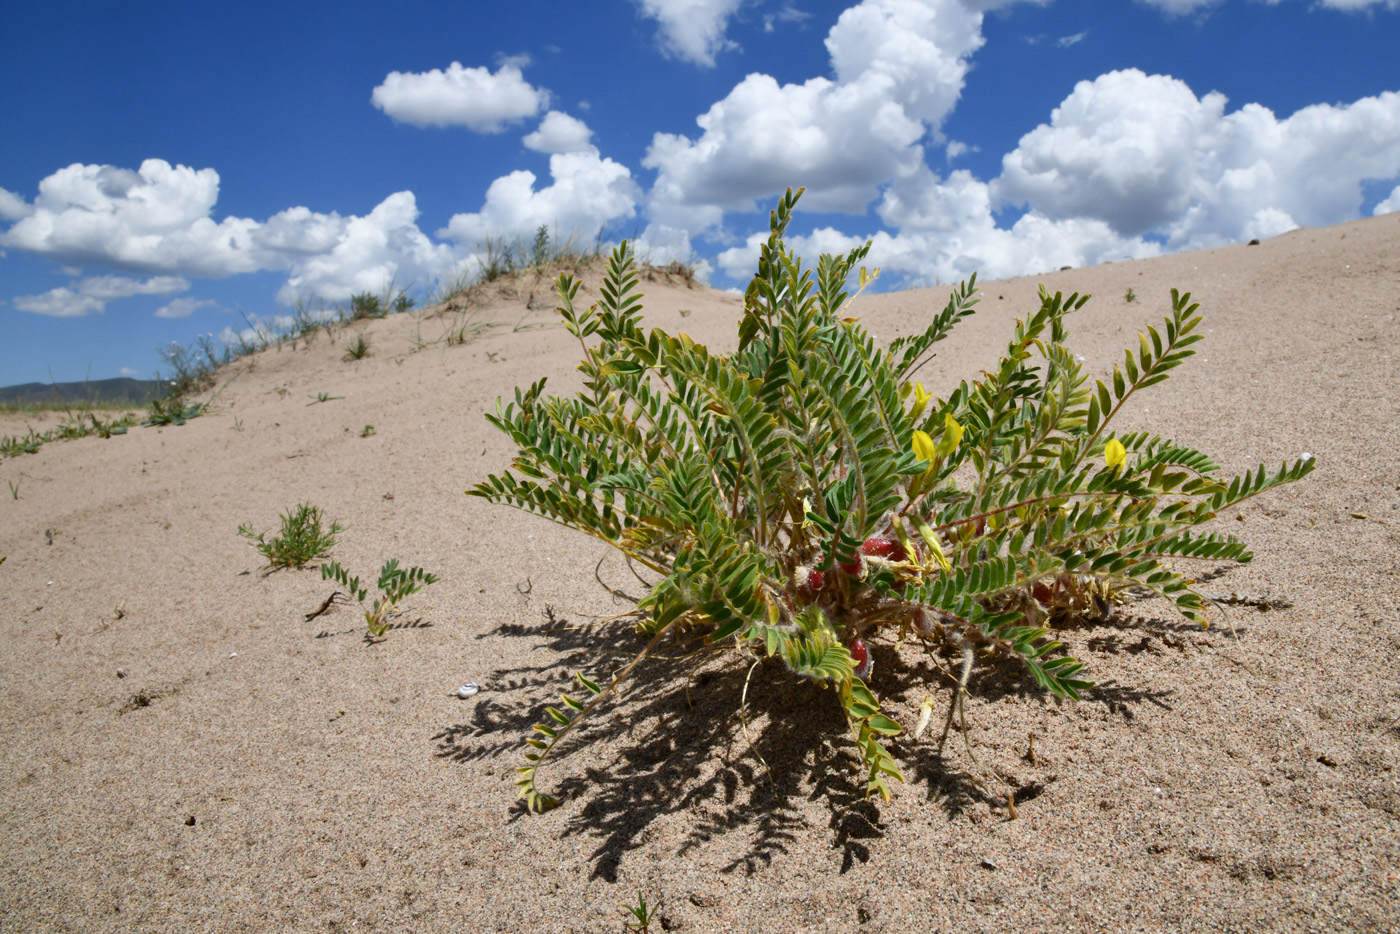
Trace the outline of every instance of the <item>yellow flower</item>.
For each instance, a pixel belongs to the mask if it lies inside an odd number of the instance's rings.
[[[916,429],[913,433],[912,444],[913,450],[920,459],[931,462],[935,459],[935,444],[927,433]]]
[[[1122,443],[1115,438],[1110,440],[1106,445],[1104,451],[1105,461],[1108,468],[1119,468],[1124,464],[1126,457],[1126,451]]]
[[[914,402],[909,414],[910,419],[917,419],[923,412],[931,396],[923,386],[922,383],[916,383],[913,390],[914,396]]]
[[[964,433],[964,428],[949,414],[945,414],[945,429],[935,451],[936,456],[941,458],[946,457],[955,451]]]
[[[928,545],[933,556],[945,573],[951,572],[951,565],[944,552],[937,533],[926,523],[920,520],[916,520],[916,527],[921,536]]]

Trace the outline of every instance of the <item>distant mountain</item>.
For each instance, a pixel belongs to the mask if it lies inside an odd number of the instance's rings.
[[[158,392],[158,383],[153,380],[138,380],[124,377],[102,380],[61,383],[41,383],[35,382],[0,388],[0,404],[25,404],[61,402],[70,403],[96,402],[109,403],[128,402],[135,406],[145,406]]]

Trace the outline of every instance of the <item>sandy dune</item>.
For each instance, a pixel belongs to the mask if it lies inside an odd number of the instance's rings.
[[[663,906],[654,931],[1392,931],[1400,926],[1400,667],[1400,214],[1240,246],[983,284],[983,302],[921,376],[938,393],[994,361],[1015,316],[1034,310],[1036,285],[1097,296],[1072,319],[1072,341],[1100,373],[1167,311],[1169,287],[1192,291],[1208,315],[1199,354],[1124,418],[1202,449],[1233,472],[1314,453],[1316,473],[1222,521],[1253,545],[1257,559],[1203,584],[1206,593],[1271,596],[1288,608],[1231,610],[1232,625],[1202,631],[1143,606],[1117,624],[1073,629],[1064,638],[1100,684],[1078,705],[1055,702],[1005,668],[975,676],[971,741],[982,767],[1027,790],[1012,821],[974,783],[962,744],[904,738],[893,745],[907,778],[888,805],[865,802],[831,695],[774,670],[754,676],[751,722],[774,785],[747,747],[736,713],[745,666],[733,657],[685,682],[678,662],[657,661],[542,780],[567,799],[544,817],[512,808],[514,770],[530,726],[578,667],[598,676],[638,646],[632,636],[579,630],[589,618],[623,611],[593,578],[602,547],[546,522],[463,495],[465,488],[509,462],[509,445],[481,416],[498,397],[547,373],[556,392],[576,385],[577,343],[559,327],[513,331],[530,295],[498,295],[478,315],[505,325],[463,346],[438,342],[453,320],[419,313],[364,324],[372,355],[344,363],[347,331],[242,359],[223,372],[210,414],[180,426],[46,445],[37,454],[0,461],[0,478],[19,485],[0,510],[0,931],[618,931],[638,889]],[[442,577],[413,598],[384,642],[368,646],[353,605],[306,620],[334,589],[313,569],[264,575],[238,524],[275,530],[280,512],[310,501],[347,527],[332,555],[364,578],[393,556]],[[645,283],[649,322],[722,348],[732,345],[738,298],[659,280]],[[930,690],[948,698],[916,654],[882,646],[873,686],[907,725]],[[946,288],[864,297],[856,310],[882,341],[924,326]],[[638,586],[616,560],[600,573],[624,591]],[[466,701],[453,692],[468,679],[484,689]]]

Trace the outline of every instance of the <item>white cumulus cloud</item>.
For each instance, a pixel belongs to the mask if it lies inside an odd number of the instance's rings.
[[[393,285],[402,288],[412,283],[434,281],[449,270],[456,261],[449,246],[435,243],[417,227],[418,210],[413,192],[403,191],[388,196],[365,217],[337,218],[333,224],[319,215],[308,217],[296,230],[310,239],[316,248],[313,254],[294,261],[291,275],[278,294],[278,302],[288,306],[307,296],[333,301],[346,301],[355,294],[366,292],[379,293]]]
[[[1003,158],[1003,174],[992,184],[993,195],[1054,220],[1090,218],[1107,222],[1120,236],[1163,235],[1171,248],[1195,248],[1276,234],[1300,225],[1319,226],[1354,218],[1361,210],[1363,180],[1400,177],[1400,94],[1388,92],[1346,105],[1314,105],[1281,120],[1264,107],[1251,103],[1227,115],[1225,96],[1215,92],[1198,99],[1184,81],[1127,69],[1081,82],[1045,123],[1023,137],[1016,149]]]
[[[1169,15],[1186,15],[1202,9],[1207,9],[1221,4],[1224,0],[1137,0],[1142,3],[1162,10]],[[1312,0],[1312,5],[1348,12],[1356,12],[1369,10],[1374,7],[1382,7],[1389,10],[1400,9],[1400,0]],[[1284,0],[1263,0],[1268,6],[1276,6]]]
[[[975,272],[984,277],[1001,278],[1048,271],[1067,265],[1079,267],[1106,261],[1159,255],[1161,245],[1136,237],[1121,237],[1102,220],[1083,218],[1052,220],[1030,211],[1009,228],[997,227],[988,185],[961,169],[943,179],[926,169],[890,187],[877,210],[888,229],[859,237],[826,227],[791,239],[799,253],[807,256],[848,251],[869,239],[874,242],[865,264],[881,268],[891,280],[914,286],[960,281]],[[765,233],[754,233],[742,246],[723,251],[716,264],[730,276],[742,279],[752,274]]]
[[[1359,11],[1368,10],[1374,7],[1383,7],[1389,10],[1395,10],[1400,9],[1400,0],[1317,0],[1322,6],[1345,11]],[[1271,5],[1276,4],[1280,0],[1267,0]]]
[[[255,270],[261,266],[251,239],[256,222],[232,217],[216,223],[209,216],[218,195],[219,177],[213,169],[197,170],[149,158],[137,171],[105,165],[73,164],[42,179],[32,210],[0,236],[0,246],[17,248],[76,266],[95,264],[140,272],[174,272],[202,276],[220,276]]]
[[[12,302],[18,310],[55,317],[79,317],[103,312],[110,301],[140,295],[158,295],[186,291],[191,284],[181,277],[157,276],[142,280],[119,276],[98,276],[75,280],[67,286],[59,287],[37,295],[16,297]]]
[[[1344,105],[1312,105],[1282,119],[1255,103],[1228,113],[1224,95],[1197,96],[1181,80],[1129,70],[1081,82],[1043,125],[1028,133],[1003,161],[1003,175],[987,183],[960,169],[942,178],[925,165],[886,184],[876,208],[885,229],[875,232],[869,261],[915,285],[959,280],[978,270],[983,276],[1006,277],[1240,241],[1274,235],[1300,225],[1321,226],[1355,218],[1363,208],[1364,182],[1400,180],[1400,93],[1388,92]],[[716,262],[724,272],[741,279],[750,274],[765,234],[755,233],[744,244],[722,252]],[[827,227],[793,241],[808,254],[849,249],[867,239]],[[1008,203],[1024,206],[1027,210],[1009,227],[998,226],[996,212]],[[1379,213],[1400,209],[1399,186],[1374,209]]]
[[[191,287],[189,281],[181,277],[173,276],[156,276],[141,280],[111,275],[91,277],[80,281],[77,285],[82,294],[94,296],[105,301],[137,295],[153,295],[168,294],[185,291]]]
[[[1377,216],[1388,213],[1400,211],[1400,185],[1397,185],[1387,198],[1378,203],[1373,210],[1373,216]]]
[[[84,316],[102,311],[105,307],[105,302],[95,297],[83,295],[66,287],[59,287],[38,295],[18,296],[11,301],[14,307],[22,311],[53,317],[67,318]]]
[[[3,188],[0,188],[0,220],[11,221],[18,220],[28,215],[32,210],[31,206],[19,196]]]
[[[229,216],[217,221],[212,216],[219,189],[219,174],[211,168],[195,169],[154,159],[143,162],[139,171],[106,165],[71,165],[42,180],[32,210],[0,235],[0,246],[21,249],[75,268],[94,266],[162,275],[150,281],[185,282],[172,276],[212,278],[257,271],[288,272],[289,278],[278,299],[289,304],[303,297],[341,301],[360,291],[378,292],[394,282],[401,287],[434,280],[455,263],[451,247],[433,241],[416,226],[418,211],[412,192],[392,193],[365,217],[315,212],[303,206],[288,208],[263,221]],[[37,313],[72,315],[94,313],[111,297],[94,291],[101,279],[89,279],[86,286],[15,299]]]
[[[533,150],[550,154],[557,153],[586,151],[591,148],[590,140],[593,132],[583,121],[558,111],[551,110],[545,116],[537,129],[523,138],[524,145]]]
[[[777,23],[790,24],[800,24],[811,18],[812,14],[799,9],[791,3],[787,3],[775,14],[767,14],[763,15],[764,31],[768,33],[774,32]]]
[[[632,239],[631,244],[636,255],[644,262],[659,266],[680,263],[690,265],[702,281],[708,281],[709,262],[694,253],[688,231],[651,223],[641,234]]]
[[[188,317],[199,308],[213,306],[215,302],[208,300],[200,300],[190,297],[182,297],[173,300],[155,311],[154,316],[158,318],[175,319]]]
[[[1224,0],[1138,0],[1138,2],[1157,8],[1171,16],[1182,16],[1219,5]]]
[[[348,220],[335,212],[327,213],[314,212],[302,205],[278,212],[256,228],[256,242],[270,257],[277,256],[290,259],[319,255],[334,249],[344,235]]]
[[[923,163],[923,139],[936,129],[956,104],[967,72],[969,56],[983,44],[981,10],[957,0],[867,0],[844,11],[825,39],[835,78],[814,77],[801,84],[780,84],[769,75],[751,74],[696,120],[703,133],[697,138],[656,133],[642,164],[659,172],[648,207],[655,222],[696,231],[719,223],[725,211],[751,209],[756,201],[773,197],[789,185],[807,186],[809,208],[860,213],[877,197],[883,183],[915,172]]]
[[[983,13],[961,0],[865,0],[843,12],[825,40],[838,81],[844,85],[866,84],[884,89],[912,117],[937,126],[956,105],[969,67],[968,58],[986,42],[981,33]]]
[[[587,151],[556,153],[550,157],[551,184],[537,189],[535,173],[522,169],[496,179],[488,189],[483,207],[478,212],[455,214],[437,236],[450,238],[472,249],[484,243],[487,237],[531,236],[541,225],[547,225],[555,239],[577,234],[589,237],[609,221],[633,216],[642,193],[627,168],[589,147]]]
[[[741,4],[742,0],[637,0],[642,14],[658,22],[663,51],[678,58],[703,66],[713,67],[716,53],[735,47],[725,34],[728,21]]]
[[[493,73],[484,67],[465,67],[454,61],[446,70],[436,69],[421,73],[392,72],[372,91],[371,103],[393,119],[416,126],[465,126],[479,133],[500,133],[506,126],[533,116],[548,104],[549,94],[525,81],[518,61],[506,61]]]

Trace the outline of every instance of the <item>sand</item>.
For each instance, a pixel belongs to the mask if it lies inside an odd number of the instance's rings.
[[[221,372],[209,414],[183,425],[59,443],[0,464],[19,494],[0,505],[0,931],[620,931],[638,891],[662,906],[652,931],[1389,931],[1400,927],[1400,375],[1400,214],[1243,245],[983,284],[983,303],[920,376],[937,393],[995,361],[1015,316],[1034,310],[1036,285],[1097,296],[1072,318],[1071,341],[1100,373],[1168,310],[1170,286],[1191,291],[1208,315],[1199,354],[1124,415],[1123,426],[1147,427],[1202,449],[1232,472],[1313,453],[1316,473],[1219,521],[1251,543],[1257,558],[1202,585],[1206,593],[1268,597],[1286,608],[1233,607],[1229,621],[1203,631],[1151,606],[1129,606],[1116,622],[1072,628],[1063,637],[1099,684],[1078,704],[1054,701],[1008,665],[980,671],[968,709],[975,767],[961,743],[903,737],[891,745],[907,778],[888,803],[867,802],[831,695],[769,668],[756,673],[749,692],[751,731],[772,775],[758,762],[736,715],[746,664],[731,656],[698,672],[664,659],[642,671],[619,703],[595,718],[541,781],[565,802],[542,817],[513,806],[515,770],[530,726],[579,668],[599,677],[640,646],[635,636],[581,625],[624,610],[593,578],[606,548],[575,532],[462,494],[513,453],[482,415],[500,397],[546,373],[556,391],[576,387],[577,343],[559,327],[512,330],[538,295],[498,294],[477,315],[504,325],[463,345],[441,342],[452,319],[414,312],[244,358]],[[384,641],[369,645],[353,604],[306,619],[335,589],[313,569],[265,574],[238,524],[276,530],[280,513],[307,501],[346,526],[332,556],[364,578],[390,556],[437,573],[442,581],[409,598]],[[730,348],[740,307],[736,296],[659,279],[645,283],[649,323]],[[944,711],[949,694],[916,652],[878,647],[873,688],[907,725],[930,692]],[[947,287],[863,297],[855,310],[882,341],[918,329],[946,300]],[[988,772],[1023,790],[1014,821],[975,779]],[[346,340],[362,328],[372,345],[367,359],[343,362]],[[640,587],[615,558],[599,573],[622,591]],[[469,700],[454,694],[465,680],[483,688]],[[23,431],[22,420],[5,416],[0,433]]]

